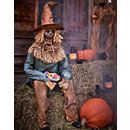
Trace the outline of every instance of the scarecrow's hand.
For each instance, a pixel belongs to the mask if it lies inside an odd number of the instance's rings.
[[[44,74],[45,74],[49,81],[57,82],[61,80],[60,74],[59,76],[57,73],[50,73],[46,71]]]

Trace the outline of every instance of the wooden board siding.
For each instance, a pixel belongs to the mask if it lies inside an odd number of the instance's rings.
[[[34,35],[32,31],[34,28],[34,13],[35,1],[33,0],[15,0],[14,3],[14,82],[15,86],[20,86],[25,81],[26,77],[25,73],[23,71],[23,65],[25,61],[27,55],[27,51],[28,47],[32,44],[34,37]]]
[[[83,44],[89,45],[87,43],[87,39],[88,31],[87,33],[88,27],[88,12],[87,14],[88,10],[88,1],[84,0],[75,0],[67,1],[69,0],[64,0],[64,4],[63,17],[64,21],[63,19],[63,25],[65,29],[64,32],[63,36],[64,38],[63,45],[67,53],[69,53],[69,51],[70,47],[74,46],[77,50],[79,50],[81,49]]]
[[[29,47],[32,43],[34,40],[34,34],[32,32],[28,32],[28,34],[26,30],[26,32],[19,31],[21,32],[15,31],[14,46],[14,81],[15,85],[20,84],[18,85],[23,84],[24,80],[25,82],[26,77],[25,73],[23,71],[23,66],[27,56],[27,51]]]
[[[34,26],[34,13],[31,13],[35,11],[34,10],[35,5],[34,0],[25,0],[27,1],[23,0],[15,0],[14,5],[14,19],[15,21],[14,26],[15,30],[19,30],[24,31],[22,30],[26,31],[24,30],[28,31],[33,30]]]

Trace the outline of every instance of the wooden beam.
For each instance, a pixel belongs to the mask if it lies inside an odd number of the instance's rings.
[[[37,28],[38,24],[38,12],[39,4],[39,0],[35,0],[35,21],[34,28]]]
[[[91,47],[91,21],[92,7],[92,1],[90,0],[88,2],[88,34],[87,38],[88,42],[88,46]]]

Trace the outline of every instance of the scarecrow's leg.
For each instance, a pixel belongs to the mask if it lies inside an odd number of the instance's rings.
[[[75,93],[75,92],[72,81],[70,80],[65,80],[59,84],[62,88],[64,95],[64,109],[66,120],[71,123],[76,122],[74,121],[78,121],[79,118],[78,113],[78,104],[77,99]]]
[[[38,124],[40,128],[43,128],[48,126],[47,121],[46,114],[47,108],[48,110],[48,106],[47,91],[47,87],[45,83],[41,81],[34,81],[34,88],[36,99],[37,108],[37,112]]]

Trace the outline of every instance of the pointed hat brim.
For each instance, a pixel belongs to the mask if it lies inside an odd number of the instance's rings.
[[[53,23],[55,24],[46,24],[38,26],[35,30],[34,28],[34,31],[37,32],[43,29],[49,29],[60,30],[64,30],[64,29],[61,25],[57,24]]]

